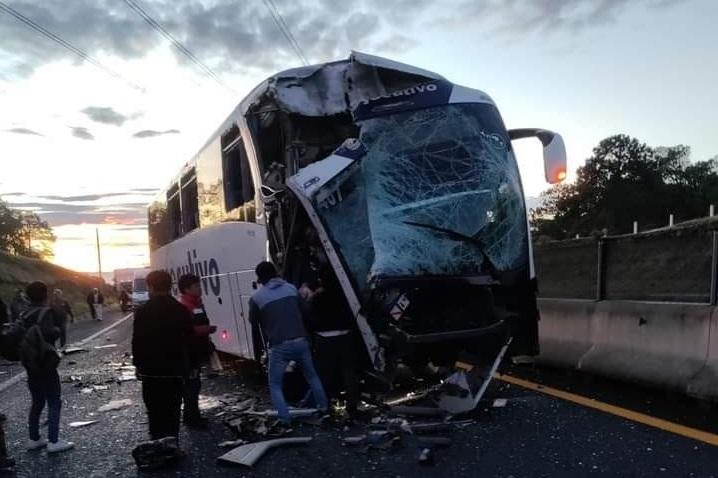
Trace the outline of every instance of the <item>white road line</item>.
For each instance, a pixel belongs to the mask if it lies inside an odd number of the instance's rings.
[[[128,314],[128,315],[92,335],[78,342],[78,345],[83,345],[89,342],[111,330],[115,328],[130,319],[134,314]],[[4,392],[7,389],[26,378],[26,372],[24,371],[19,373],[11,378],[0,384],[0,393]]]
[[[91,341],[109,331],[115,328],[131,318],[134,315],[131,313],[114,323],[92,335],[78,342],[78,345],[83,345]]]

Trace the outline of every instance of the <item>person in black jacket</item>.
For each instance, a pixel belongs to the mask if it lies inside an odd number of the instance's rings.
[[[202,300],[202,290],[200,278],[193,274],[185,274],[178,279],[178,288],[180,292],[179,302],[192,314],[194,335],[189,352],[190,366],[190,372],[184,385],[183,404],[184,402],[183,421],[188,427],[199,428],[205,428],[207,423],[201,416],[199,408],[199,396],[201,388],[201,367],[209,362],[209,358],[214,349],[209,336],[216,331],[217,327],[211,325]]]
[[[339,399],[342,391],[346,393],[346,411],[349,416],[356,416],[359,399],[359,388],[356,357],[362,352],[357,345],[356,322],[340,284],[334,273],[315,232],[312,228],[305,233],[305,238],[309,247],[310,269],[307,275],[308,282],[303,285],[300,291],[304,299],[308,317],[307,326],[312,333],[313,357],[316,368],[329,399]],[[310,404],[310,395],[308,391],[303,403]]]
[[[31,305],[20,318],[26,331],[19,350],[22,364],[27,373],[27,380],[32,399],[28,422],[30,439],[27,446],[28,450],[37,450],[46,446],[49,453],[63,452],[73,448],[73,443],[59,439],[60,416],[62,403],[60,378],[57,369],[61,358],[55,347],[56,340],[60,339],[62,348],[65,344],[65,326],[63,318],[57,314],[48,305],[48,288],[43,282],[37,281],[29,284],[25,289]],[[40,415],[47,402],[48,409],[48,440],[41,439],[39,425]]]
[[[133,357],[138,377],[142,382],[142,392],[148,415],[151,440],[167,437],[179,437],[180,413],[182,399],[183,381],[187,378],[190,364],[188,352],[193,338],[192,316],[188,310],[170,295],[171,277],[167,272],[157,270],[148,274],[146,279],[150,296],[150,300],[135,311],[132,344]]]

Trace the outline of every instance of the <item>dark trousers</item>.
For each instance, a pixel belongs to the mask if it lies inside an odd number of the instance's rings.
[[[201,381],[199,373],[200,371],[196,369],[196,372],[191,374],[192,378],[189,378],[184,381],[183,394],[183,418],[185,422],[190,422],[199,420],[201,416],[199,408],[199,396],[201,388]]]
[[[182,401],[183,380],[179,378],[154,378],[144,377],[142,381],[142,393],[148,416],[150,436],[152,440],[171,436],[179,438],[181,400]]]
[[[30,391],[32,400],[28,422],[30,439],[35,441],[40,439],[40,433],[39,426],[40,416],[47,402],[48,409],[48,440],[53,443],[58,442],[60,417],[62,403],[61,400],[61,386],[58,372],[56,369],[41,375],[28,374],[28,387]]]
[[[329,398],[339,398],[342,391],[346,391],[346,401],[347,411],[351,413],[356,411],[359,399],[359,389],[356,370],[356,357],[357,351],[353,332],[343,335],[332,337],[324,337],[314,334],[313,341],[315,366]]]

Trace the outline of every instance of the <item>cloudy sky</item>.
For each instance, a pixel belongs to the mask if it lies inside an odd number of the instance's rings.
[[[104,269],[142,265],[148,261],[144,206],[193,154],[242,97],[268,74],[301,64],[270,13],[269,0],[0,0],[0,196],[17,207],[37,211],[54,226],[58,238],[55,261],[84,272],[94,270],[94,228],[99,228],[104,250]],[[601,138],[624,131],[652,145],[688,144],[696,161],[718,155],[718,54],[717,3],[712,0],[398,0],[272,0],[310,63],[346,58],[351,49],[385,56],[438,72],[455,82],[484,90],[495,99],[509,127],[545,127],[562,133],[568,148],[570,170],[580,165]],[[536,197],[544,187],[539,147],[529,142],[517,147],[527,195]],[[90,57],[89,61],[46,38],[8,12],[6,5]],[[148,22],[157,23],[207,68],[194,64]],[[149,22],[137,13],[137,6],[149,16]]]

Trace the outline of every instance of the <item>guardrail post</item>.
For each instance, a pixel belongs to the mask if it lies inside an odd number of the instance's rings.
[[[606,239],[600,238],[597,245],[597,270],[596,293],[596,300],[599,301],[603,300],[605,297],[605,261]]]
[[[718,296],[717,298],[718,290],[718,232],[713,231],[712,236],[712,247],[711,270],[710,295],[710,304],[714,306],[718,304]]]

